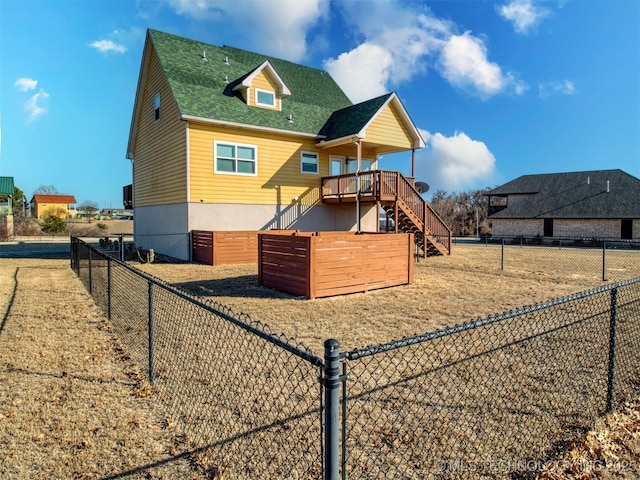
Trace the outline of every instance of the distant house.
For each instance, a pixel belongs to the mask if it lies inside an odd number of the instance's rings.
[[[383,208],[403,231],[412,231],[427,244],[437,243],[445,254],[450,246],[450,232],[419,194],[412,179],[397,172],[376,170],[379,156],[399,152],[412,152],[426,145],[395,92],[354,105],[327,72],[228,46],[216,46],[149,29],[146,37],[126,156],[133,162],[133,187],[124,191],[125,206],[135,211],[134,235],[142,240],[141,246],[182,259],[189,259],[189,233],[195,230],[223,231],[242,230],[297,229],[305,231],[347,230],[377,231],[379,211]],[[436,224],[438,232],[430,230]]]
[[[76,200],[74,196],[70,195],[48,194],[34,194],[30,202],[32,216],[36,218],[42,218],[50,213],[59,212],[63,213],[62,217],[69,218],[74,216],[76,212]]]
[[[620,170],[610,170],[588,171],[565,173],[525,175],[485,193],[489,198],[489,217],[494,237],[526,237],[567,238],[640,239],[640,180]]]

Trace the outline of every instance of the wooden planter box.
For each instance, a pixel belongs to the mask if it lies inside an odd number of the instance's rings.
[[[268,232],[258,234],[258,283],[263,286],[294,295],[316,298],[360,292],[412,283],[414,274],[414,235],[401,233],[397,234],[389,234],[342,232],[297,233],[289,236],[273,235]]]
[[[210,265],[239,264],[257,263],[258,259],[258,231],[202,231],[194,230],[192,233],[192,260],[195,262]],[[297,230],[273,230],[268,232],[275,235],[290,235],[297,232]]]

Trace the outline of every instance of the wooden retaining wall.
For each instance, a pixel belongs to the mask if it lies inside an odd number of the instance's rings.
[[[292,236],[276,236],[265,232],[258,235],[258,283],[263,286],[291,294],[313,298],[324,297],[365,291],[412,283],[414,272],[414,234],[406,234],[338,232],[298,233]]]
[[[195,262],[210,265],[237,264],[258,263],[258,231],[202,231],[194,230],[192,233],[192,260]],[[275,235],[290,235],[297,232],[297,230],[272,230],[268,232]]]

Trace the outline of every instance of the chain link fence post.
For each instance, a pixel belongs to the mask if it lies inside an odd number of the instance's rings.
[[[603,242],[602,262],[602,281],[606,281],[606,242]]]
[[[339,432],[340,384],[341,380],[340,373],[340,361],[339,342],[334,339],[329,339],[324,342],[324,382],[325,404],[325,449],[324,453],[325,473],[324,480],[339,480]]]
[[[111,259],[107,257],[107,318],[111,321],[111,308],[112,294],[111,296],[112,288],[112,280],[111,263]]]
[[[148,361],[149,377],[149,381],[152,385],[154,382],[154,336],[153,313],[153,285],[150,279],[148,282]]]
[[[504,238],[502,238],[501,241],[501,270],[504,271]]]
[[[613,412],[615,400],[614,396],[615,392],[615,367],[617,316],[618,292],[618,287],[611,289],[610,313],[609,346],[608,371],[607,405],[607,413]]]

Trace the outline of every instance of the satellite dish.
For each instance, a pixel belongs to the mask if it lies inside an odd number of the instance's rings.
[[[415,185],[416,190],[421,194],[428,192],[429,188],[430,188],[428,184],[424,182],[416,182]]]

